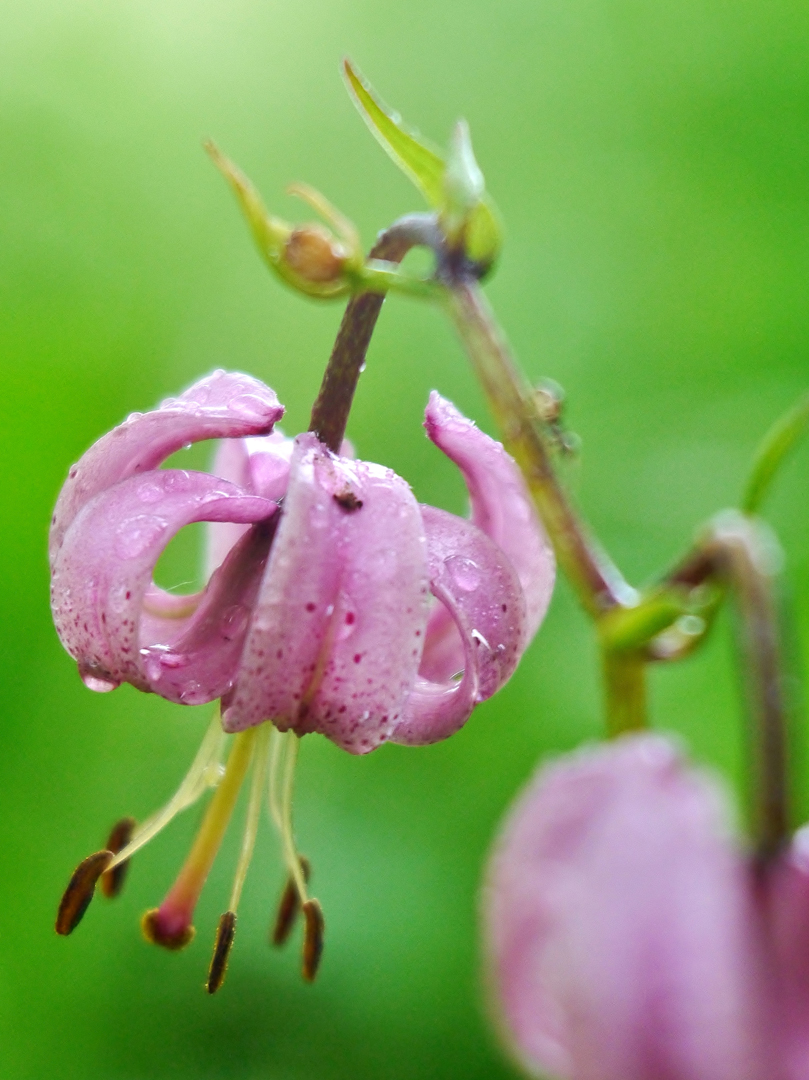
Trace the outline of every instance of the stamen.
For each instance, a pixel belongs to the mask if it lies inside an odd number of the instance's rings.
[[[220,761],[222,748],[227,737],[221,727],[220,710],[218,704],[198,751],[186,776],[172,799],[159,811],[146,820],[135,832],[131,840],[116,855],[108,870],[112,871],[129,859],[169,824],[177,814],[194,804],[209,787],[216,787],[221,776]]]
[[[113,852],[106,850],[102,850],[87,857],[78,866],[74,872],[60,902],[55,925],[56,932],[61,935],[69,935],[80,922],[93,897],[96,883],[101,875],[107,870],[113,858]]]
[[[254,849],[261,812],[261,807],[267,775],[269,760],[270,736],[273,729],[272,724],[264,723],[256,729],[253,772],[243,838],[229,905],[229,910],[235,915]]]
[[[299,738],[290,730],[284,737],[286,744],[286,755],[284,766],[281,806],[281,835],[285,860],[289,874],[295,884],[302,904],[305,905],[309,898],[299,856],[295,842],[292,824],[292,810],[295,768],[298,754]]]
[[[305,930],[303,948],[302,976],[305,980],[311,982],[315,979],[322,955],[324,940],[324,920],[322,910],[319,903],[316,899],[310,899],[303,903],[303,911],[305,918]]]
[[[300,899],[294,880],[290,877],[287,881],[279,903],[275,922],[272,933],[272,941],[275,946],[281,946],[286,942],[293,928],[300,909]],[[305,882],[308,884],[311,871],[310,862],[303,855],[299,859]]]
[[[221,986],[224,981],[230,950],[232,946],[235,933],[236,915],[235,911],[229,910],[220,917],[213,954],[206,983],[206,991],[210,994],[215,993]]]
[[[129,863],[128,858],[102,873],[100,881],[102,891],[104,896],[111,899],[120,894],[124,885]],[[131,817],[125,817],[116,823],[110,833],[106,848],[115,855],[128,845],[136,826],[136,820]]]
[[[251,728],[235,736],[223,777],[208,807],[201,826],[188,857],[175,883],[158,910],[147,913],[142,924],[146,939],[169,948],[180,948],[191,939],[184,940],[191,928],[193,912],[224,835],[252,757],[256,735],[256,728]]]

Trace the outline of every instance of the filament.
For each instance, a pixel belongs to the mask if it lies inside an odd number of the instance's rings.
[[[308,893],[299,855],[295,843],[292,822],[292,807],[295,769],[298,751],[299,740],[293,731],[285,733],[286,751],[284,765],[281,804],[281,836],[285,860],[289,874],[296,886],[303,906],[308,900]]]
[[[256,734],[256,728],[251,728],[235,736],[224,774],[208,807],[196,839],[175,883],[161,905],[160,911],[183,913],[189,919],[210,870],[226,830],[242,784],[252,758]]]
[[[108,868],[108,872],[125,862],[164,828],[178,814],[196,802],[209,787],[217,786],[221,775],[219,763],[226,736],[221,727],[220,712],[218,704],[203,740],[189,770],[176,793],[164,807],[145,821],[135,832],[131,841],[118,852]]]
[[[253,754],[254,764],[245,824],[241,847],[228,910],[235,915],[254,849],[258,828],[269,762],[269,753],[271,742],[271,733],[275,731],[271,724],[263,723],[255,731],[255,738]]]

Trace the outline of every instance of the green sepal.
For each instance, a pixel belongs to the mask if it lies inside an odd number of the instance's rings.
[[[444,215],[449,209],[446,179],[447,165],[443,156],[406,127],[398,116],[385,105],[368,83],[346,58],[343,64],[345,78],[352,98],[372,133],[391,158],[421,192],[428,204]],[[499,253],[502,237],[499,216],[491,200],[484,193],[469,214],[465,230],[465,254],[473,261],[488,269]]]

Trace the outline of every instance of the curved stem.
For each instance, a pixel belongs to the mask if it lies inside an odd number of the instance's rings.
[[[362,370],[371,338],[386,294],[378,292],[364,292],[352,298],[347,307],[312,411],[309,430],[313,432],[335,453],[339,453],[358,380]],[[434,215],[428,214],[413,214],[404,217],[381,233],[368,257],[395,264],[400,262],[412,247],[422,245],[434,248],[438,242]]]
[[[638,598],[609,558],[592,539],[555,474],[548,444],[534,406],[532,389],[518,367],[477,282],[468,278],[450,281],[447,304],[449,312],[471,359],[503,436],[505,445],[520,465],[556,552],[558,560],[574,587],[586,611],[595,619],[614,606],[633,606]]]

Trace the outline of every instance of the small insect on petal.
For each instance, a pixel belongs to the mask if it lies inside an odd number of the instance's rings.
[[[230,952],[235,935],[236,913],[232,911],[227,911],[221,915],[216,936],[214,950],[205,987],[208,994],[213,994],[220,988],[224,981]]]
[[[60,902],[55,925],[56,932],[61,935],[69,935],[80,922],[93,896],[96,883],[114,857],[113,851],[103,850],[89,856],[80,863],[74,872]]]
[[[110,899],[119,895],[123,888],[130,860],[126,859],[111,869],[103,872],[100,881],[101,888],[104,896]],[[131,817],[125,817],[117,822],[111,830],[106,847],[110,851],[116,855],[129,844],[136,826],[136,820]]]
[[[301,907],[299,893],[293,877],[290,874],[280,900],[272,933],[272,943],[276,946],[282,946],[286,941],[293,928]],[[311,865],[308,859],[302,856],[299,860],[304,880],[308,884],[311,872]]]
[[[304,979],[309,982],[313,982],[316,977],[323,951],[325,925],[321,907],[317,899],[309,899],[302,906],[305,919],[305,932],[304,936],[302,974]]]

